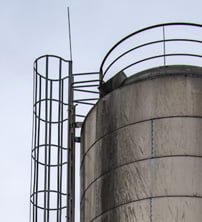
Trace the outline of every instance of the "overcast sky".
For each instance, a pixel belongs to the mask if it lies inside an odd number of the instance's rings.
[[[75,0],[68,1],[62,0],[0,0],[0,85],[0,100],[1,102],[0,117],[0,209],[1,221],[6,221],[27,222],[29,218],[30,155],[31,149],[32,98],[32,79],[33,75],[32,68],[33,60],[37,57],[44,54],[55,54],[68,59],[69,57],[67,17],[67,6],[70,6],[72,34],[73,58],[75,72],[98,71],[102,59],[108,50],[120,39],[126,35],[134,31],[147,26],[165,22],[189,22],[202,23],[202,0],[171,0],[167,1],[159,0]]]

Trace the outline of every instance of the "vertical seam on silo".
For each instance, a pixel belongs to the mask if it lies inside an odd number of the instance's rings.
[[[154,121],[152,118],[151,123],[151,159],[153,159],[154,155]],[[150,200],[150,222],[153,222],[153,214],[152,203],[153,205],[152,192],[153,188],[152,187],[152,178],[151,180],[151,189],[150,193],[151,197]],[[152,166],[151,168],[151,173],[152,171]],[[152,174],[152,176],[151,179],[153,176]]]
[[[150,199],[150,222],[152,222],[152,196]]]
[[[154,120],[151,120],[151,158],[155,157],[154,156]]]

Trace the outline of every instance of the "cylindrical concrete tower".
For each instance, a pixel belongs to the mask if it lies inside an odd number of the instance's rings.
[[[89,113],[83,125],[82,134],[81,175],[82,179],[81,202],[81,222],[187,222],[202,222],[202,216],[202,68],[194,66],[165,66],[148,70],[127,78],[122,86],[105,95]]]

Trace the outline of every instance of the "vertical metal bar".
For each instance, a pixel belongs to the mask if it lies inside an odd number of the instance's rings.
[[[70,54],[70,59],[72,62],[72,48],[71,33],[71,25],[70,16],[70,12],[69,7],[67,7],[68,19],[68,28],[69,40]]]
[[[73,103],[72,112],[72,133],[71,137],[72,143],[72,222],[76,221],[75,220],[75,107]],[[73,91],[72,92],[73,94]]]
[[[71,204],[71,171],[71,143],[70,139],[71,135],[70,133],[71,127],[70,119],[71,113],[71,103],[72,97],[70,88],[72,87],[72,78],[70,72],[70,62],[69,65],[69,72],[68,95],[68,152],[67,152],[68,154],[67,159],[68,157],[68,162],[67,169],[68,173],[67,182],[67,218],[67,222],[71,222],[71,208],[70,210]]]
[[[48,221],[47,220],[47,152],[48,136],[48,61],[48,56],[46,56],[46,73],[45,90],[45,141],[44,158],[45,156],[44,165],[45,163],[44,168],[44,222]]]
[[[33,153],[35,154],[30,154],[34,156],[34,173],[33,178],[34,176],[33,181],[33,209],[32,213],[33,218],[33,222],[35,222],[35,207],[34,205],[36,204],[35,200],[36,202],[35,193],[34,195],[36,188],[36,170],[37,162],[36,164],[37,156],[36,158],[37,154],[36,146],[37,142],[37,111],[38,113],[36,104],[37,100],[37,79],[38,81],[37,77],[36,73],[35,73],[33,81],[34,85],[34,89],[35,91],[33,95],[34,95],[33,102],[34,106],[35,104],[34,111],[34,121],[33,128],[34,126],[33,137],[33,147],[34,151]],[[37,67],[37,62],[36,65]]]
[[[63,146],[63,103],[64,105],[63,100],[63,79],[61,82],[61,135],[60,142],[61,140],[60,145],[61,145],[60,154],[60,208],[62,208],[62,172],[63,164],[62,166],[63,160],[63,148],[62,150]],[[60,74],[62,70],[62,62],[60,59],[60,72],[59,70]],[[60,216],[62,222],[62,210],[60,210]]]
[[[62,170],[63,164],[62,166],[63,159],[62,161],[63,143],[62,144],[63,136],[63,80],[61,79],[60,92],[60,108],[61,106],[60,110],[60,114],[61,112],[60,117],[61,120],[60,125],[60,148],[61,146],[60,151],[60,158],[59,156],[60,163],[59,168],[60,166],[60,174],[59,179],[60,179],[59,183],[60,185],[59,189],[60,195],[60,205],[59,203],[60,207],[60,219],[62,222]],[[62,77],[62,61],[60,58],[59,70],[59,74],[60,78],[63,78]]]
[[[50,214],[50,185],[51,169],[51,145],[52,123],[51,125],[52,117],[52,80],[50,80],[50,90],[49,107],[49,140],[48,147],[49,145],[48,152],[48,196],[47,200],[48,198],[47,205],[47,221],[49,222]]]
[[[41,75],[39,78],[39,97],[38,102],[39,100],[38,107],[39,105],[38,110],[38,123],[37,130],[38,128],[37,137],[37,146],[35,147],[37,151],[37,155],[36,162],[37,160],[36,167],[36,188],[35,192],[36,198],[35,217],[36,218],[35,222],[39,221],[38,220],[38,207],[37,209],[38,203],[38,191],[39,181],[38,183],[39,175],[39,154],[40,146],[39,148],[40,142],[40,124],[41,108]]]
[[[74,220],[74,205],[73,198],[74,200],[73,188],[74,184],[73,173],[74,162],[73,158],[74,144],[74,130],[73,126],[74,124],[73,99],[73,82],[74,80],[72,72],[72,61],[70,61],[69,64],[69,80],[68,99],[68,144],[68,172],[67,189],[68,193],[67,197],[67,222],[73,222]]]
[[[61,102],[62,104],[61,97],[61,61],[60,59],[59,70],[59,84],[58,91],[59,89],[58,104],[58,146],[57,163],[57,194],[57,222],[60,222],[60,213],[61,209],[60,202],[60,194],[61,196],[60,189],[60,160],[61,144],[60,137],[61,139]]]
[[[163,48],[164,62],[164,66],[166,66],[166,47],[165,34],[165,27],[163,24]]]
[[[31,222],[31,219],[34,211],[33,210],[34,206],[32,209],[31,198],[32,198],[31,194],[33,193],[32,190],[34,190],[34,184],[33,180],[34,182],[33,174],[33,163],[34,165],[35,166],[35,161],[34,161],[32,156],[33,156],[32,152],[34,145],[35,141],[34,143],[34,138],[35,120],[34,122],[35,118],[35,114],[33,112],[32,121],[32,137],[31,148],[32,146],[31,151],[31,165],[30,167],[31,173],[30,190],[30,197],[29,214],[29,222]],[[35,103],[35,73],[33,73],[33,106]],[[34,202],[34,196],[33,198],[33,204]],[[34,166],[34,169],[35,169],[35,168]],[[34,172],[36,171],[34,170]],[[33,188],[32,186],[33,184]]]

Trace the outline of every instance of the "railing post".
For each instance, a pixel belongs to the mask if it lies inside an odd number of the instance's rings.
[[[165,35],[165,26],[164,25],[162,26],[163,30],[163,48],[164,62],[164,66],[166,66],[166,44],[165,46],[166,43],[165,38],[166,40]]]

